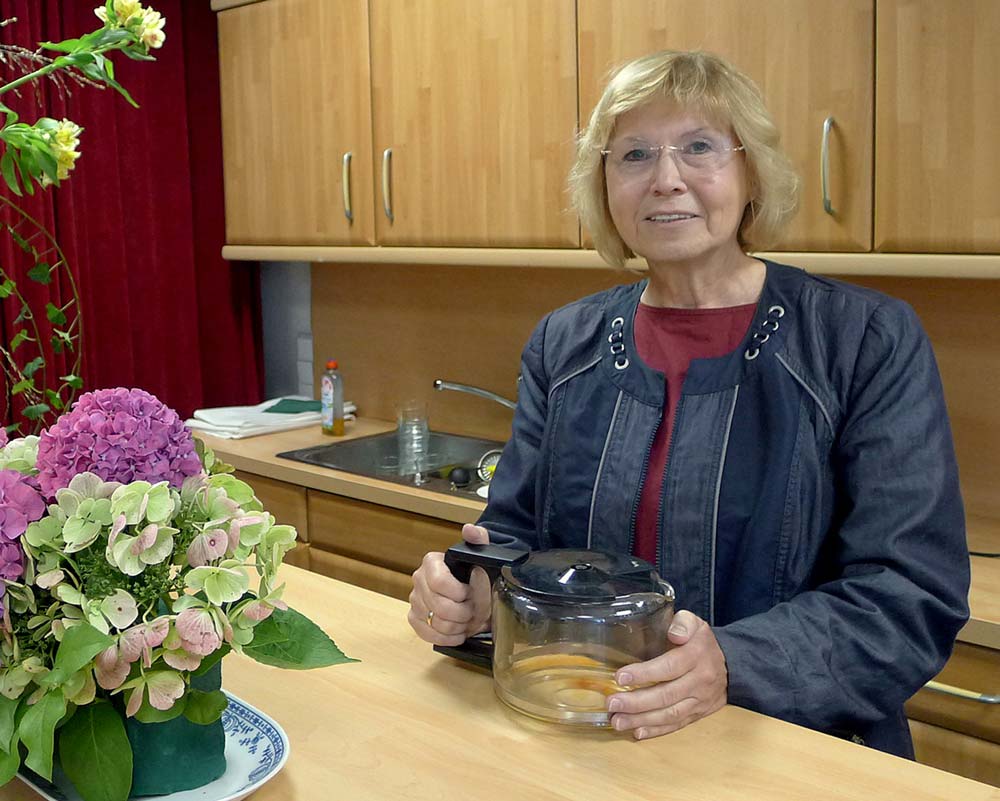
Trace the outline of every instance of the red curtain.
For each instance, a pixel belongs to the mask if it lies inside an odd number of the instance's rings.
[[[150,391],[185,417],[199,407],[258,403],[262,398],[263,376],[257,265],[226,262],[219,253],[225,240],[216,19],[207,2],[155,1],[149,3],[166,17],[166,41],[153,62],[136,62],[116,55],[116,78],[141,106],[136,110],[113,90],[71,85],[67,96],[48,83],[41,91],[41,113],[59,119],[65,116],[82,126],[79,161],[66,182],[17,203],[51,230],[75,273],[82,312],[82,375],[85,390],[111,386],[136,386]],[[0,15],[19,19],[0,31],[0,40],[34,48],[37,42],[76,37],[101,25],[93,13],[100,0],[0,0]],[[19,98],[6,94],[1,99],[31,123],[40,114],[30,89]],[[51,286],[30,286],[33,293],[49,294],[57,306],[67,301],[66,281],[55,276]],[[13,316],[11,305],[0,307],[5,338],[11,336]],[[0,259],[10,256],[11,243],[0,243]],[[0,66],[6,84],[12,74],[9,64]],[[45,299],[32,303],[44,317]],[[65,370],[65,359],[55,356],[56,366]]]

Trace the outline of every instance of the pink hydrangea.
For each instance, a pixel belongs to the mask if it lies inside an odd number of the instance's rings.
[[[9,441],[8,435],[6,429],[0,426],[0,448],[4,447]]]
[[[5,469],[0,471],[0,578],[15,580],[19,579],[23,573],[23,555],[19,540],[29,523],[39,520],[45,514],[46,506],[34,479],[15,470]]]
[[[37,456],[38,481],[45,496],[54,497],[56,490],[67,486],[74,475],[87,471],[97,474],[104,480],[125,483],[142,480],[154,483],[165,480],[172,486],[179,489],[184,479],[201,472],[201,463],[196,454],[192,437],[177,414],[151,394],[139,389],[114,388],[95,391],[82,395],[68,412],[41,434]]]
[[[17,582],[24,574],[24,555],[19,540],[29,524],[40,519],[46,511],[46,506],[34,479],[15,470],[5,469],[0,471],[0,578]],[[0,579],[0,616],[4,613],[4,599],[6,587],[4,581]]]

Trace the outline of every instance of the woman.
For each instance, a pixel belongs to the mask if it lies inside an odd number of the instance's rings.
[[[940,381],[930,346],[912,310],[897,299],[746,255],[772,242],[795,210],[796,178],[778,147],[778,135],[753,82],[716,56],[667,51],[632,61],[613,77],[581,137],[570,183],[577,209],[604,259],[619,267],[633,254],[646,259],[649,279],[580,300],[545,317],[525,347],[513,431],[491,485],[490,501],[477,526],[465,526],[464,538],[536,549],[579,547],[633,553],[651,561],[677,590],[678,611],[662,656],[618,671],[618,683],[653,685],[608,697],[612,725],[642,738],[674,731],[729,702],[912,758],[903,702],[942,667],[966,618],[969,571],[957,471]],[[429,642],[452,645],[488,626],[489,598],[482,577],[468,588],[453,579],[438,554],[428,554],[415,574],[409,622]]]

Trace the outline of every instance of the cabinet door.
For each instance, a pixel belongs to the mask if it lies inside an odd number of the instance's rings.
[[[694,4],[680,0],[579,0],[580,120],[587,120],[603,89],[610,69],[635,57],[663,49],[704,49],[726,58],[756,81],[782,135],[782,143],[803,180],[801,209],[779,245],[782,250],[867,251],[871,248],[873,33],[873,0],[720,0]],[[829,138],[829,196],[833,213],[825,212],[820,178],[823,129],[826,118],[834,118]]]
[[[380,206],[391,204],[392,220],[381,207],[377,212],[377,234],[380,245],[578,247],[580,231],[575,216],[566,210],[565,180],[572,158],[577,112],[576,90],[575,0],[371,0],[372,87],[376,174],[391,196],[381,199]],[[385,149],[392,149],[388,175],[382,177]]]
[[[271,0],[226,10],[218,13],[227,244],[259,244],[340,245],[373,243],[373,186],[371,168],[370,80],[368,50],[368,13],[366,0]],[[351,153],[348,182],[353,221],[345,215],[344,155]]]
[[[942,3],[938,0],[879,0],[877,23],[877,84],[875,238],[876,250],[910,252],[998,253],[1000,248],[1000,151],[997,143],[1000,118],[1000,4],[995,0],[970,0]]]

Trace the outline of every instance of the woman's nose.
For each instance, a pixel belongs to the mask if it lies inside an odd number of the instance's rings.
[[[654,167],[652,179],[652,191],[657,194],[665,194],[686,190],[686,183],[682,175],[675,151],[664,147],[658,154],[657,162]]]

